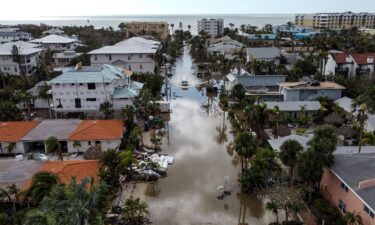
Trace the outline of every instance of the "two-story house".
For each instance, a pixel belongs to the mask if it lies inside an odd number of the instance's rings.
[[[161,43],[157,41],[150,40],[138,37],[134,37],[118,43],[112,46],[106,46],[99,49],[94,50],[88,53],[90,56],[91,65],[97,65],[108,64],[141,73],[153,73],[156,65],[154,57],[157,52],[161,47]]]
[[[375,53],[356,53],[351,55],[354,63],[354,68],[353,68],[357,76],[366,75],[374,75],[374,70],[375,62],[374,64]]]
[[[280,63],[281,52],[280,49],[279,49],[275,47],[255,47],[251,48],[247,48],[247,62],[260,61],[264,61],[276,63],[274,64],[277,65]]]
[[[110,102],[113,106],[114,109],[121,109],[128,105],[132,104],[132,98],[138,95],[139,91],[143,86],[143,84],[133,81],[130,79],[132,72],[120,68],[105,64],[101,65],[82,67],[77,64],[76,68],[64,73],[48,82],[51,86],[53,102],[53,110],[56,112],[93,112],[98,111],[101,104],[105,102]]]
[[[331,52],[328,56],[328,58],[326,62],[325,71],[325,75],[334,75],[341,74],[346,76],[347,77],[355,76],[355,71],[352,69],[354,68],[353,63],[354,65],[353,60],[349,54],[341,52]]]
[[[2,43],[18,41],[28,41],[32,39],[31,34],[26,32],[21,31],[17,28],[0,28],[0,44]]]
[[[326,96],[333,100],[336,100],[342,97],[342,91],[346,88],[336,83],[328,81],[322,82],[317,81],[307,82],[285,82],[279,84],[279,92],[283,97],[283,101],[310,101],[317,100],[317,98]]]
[[[38,45],[26,42],[20,41],[16,42],[12,42],[6,43],[0,45],[0,71],[10,74],[15,75],[32,75],[34,70],[37,66],[40,53],[44,50],[38,48]],[[18,50],[18,53],[21,57],[20,63],[13,60],[12,55],[12,49],[16,46]]]
[[[30,43],[33,43],[41,45],[43,49],[48,49],[50,50],[59,52],[75,50],[76,46],[77,40],[66,37],[53,34],[37,39],[31,40]]]

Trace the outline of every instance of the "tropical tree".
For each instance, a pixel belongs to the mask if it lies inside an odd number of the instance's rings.
[[[135,199],[131,197],[126,200],[123,209],[122,215],[124,219],[126,224],[134,225],[143,224],[147,223],[148,221],[147,214],[148,216],[148,205],[144,202],[140,201],[139,197]]]
[[[236,135],[234,146],[235,150],[237,153],[241,158],[241,169],[242,173],[245,169],[247,169],[248,160],[252,158],[255,154],[257,149],[257,146],[255,141],[252,136],[249,132],[241,132]]]
[[[279,124],[281,120],[281,112],[279,106],[276,105],[273,110],[273,113],[276,125],[275,134],[276,137],[278,137],[279,128]]]
[[[106,101],[106,102],[101,103],[99,109],[99,111],[103,114],[105,119],[109,119],[113,117],[114,109],[113,111],[113,106],[110,102]]]
[[[278,224],[279,224],[279,220],[278,213],[280,208],[281,208],[279,204],[278,203],[274,201],[269,201],[271,202],[267,202],[266,205],[266,210],[270,211],[271,212],[275,215],[277,223]]]
[[[77,151],[78,154],[79,151],[80,146],[81,148],[81,142],[79,140],[75,140],[73,143],[73,149],[74,147]]]
[[[238,104],[240,104],[245,97],[246,90],[245,90],[244,86],[240,84],[237,84],[233,86],[231,96],[235,99]]]
[[[39,172],[34,175],[32,179],[31,186],[24,193],[24,199],[31,202],[34,206],[38,206],[45,196],[49,196],[50,192],[54,186],[59,184],[59,179],[58,175],[48,172]]]
[[[19,48],[15,45],[12,46],[11,55],[12,61],[18,64],[20,71],[21,75],[25,76],[25,73],[22,67],[22,58]]]
[[[236,67],[238,71],[238,75],[242,74],[241,73],[241,70],[244,69],[245,66],[247,62],[247,56],[245,47],[242,47],[240,50],[233,54],[235,57],[233,59],[233,63],[234,67]]]
[[[190,33],[191,27],[191,25],[188,25],[187,27]]]
[[[362,103],[358,111],[357,118],[356,118],[359,125],[359,142],[358,153],[361,153],[361,149],[363,144],[363,140],[365,124],[368,118],[368,108],[366,103]]]
[[[359,213],[355,211],[353,212],[346,212],[344,218],[347,222],[348,225],[363,225],[362,217],[361,217],[360,213]]]
[[[174,23],[171,23],[170,25],[172,29],[172,36],[174,33],[174,29],[173,31],[174,27]]]
[[[293,184],[294,177],[293,172],[296,165],[298,161],[299,154],[303,151],[303,147],[298,141],[294,140],[287,140],[280,146],[281,150],[279,156],[284,165],[288,166],[289,167],[289,171],[290,183]]]
[[[63,160],[62,150],[61,147],[62,147],[61,144],[57,138],[53,136],[51,136],[45,140],[45,144],[47,153],[57,152],[58,157],[62,162]]]
[[[124,171],[124,174],[129,176],[131,180],[133,172],[133,164],[137,161],[133,156],[133,152],[131,148],[129,146],[127,149],[118,153],[119,163],[118,167],[122,170],[120,171]]]

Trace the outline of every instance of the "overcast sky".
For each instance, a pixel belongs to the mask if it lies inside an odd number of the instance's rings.
[[[157,14],[238,14],[269,13],[284,13],[289,14],[305,12],[327,12],[348,11],[361,12],[371,10],[375,12],[375,0],[1,0],[1,9],[0,19],[7,19],[11,20],[18,19],[34,19],[45,16],[83,16],[102,15]]]

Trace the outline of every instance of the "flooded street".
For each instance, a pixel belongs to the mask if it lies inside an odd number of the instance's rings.
[[[202,104],[209,102],[204,89],[193,85],[201,82],[192,73],[191,68],[192,64],[190,54],[185,49],[185,54],[177,61],[175,74],[171,79],[171,83],[177,84],[186,79],[191,87],[185,90],[177,85],[172,87],[171,114],[169,124],[169,141],[166,137],[163,144],[163,152],[175,157],[175,162],[169,167],[166,179],[161,179],[155,184],[149,184],[146,193],[145,201],[149,204],[150,218],[153,224],[162,225],[172,224],[185,225],[216,224],[224,225],[247,224],[268,224],[274,217],[263,209],[261,201],[249,195],[240,194],[237,179],[239,168],[239,161],[227,147],[232,138],[230,126],[225,118],[223,113],[218,110],[215,98],[209,101],[212,108],[209,114]],[[229,180],[226,185],[226,190],[232,191],[230,195],[221,200],[217,198],[222,192],[218,187],[225,185],[225,176],[229,176]]]

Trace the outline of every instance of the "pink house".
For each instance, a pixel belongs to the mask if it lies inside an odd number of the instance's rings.
[[[335,153],[335,161],[333,167],[325,169],[325,171],[321,183],[322,193],[326,199],[330,201],[334,205],[344,214],[347,212],[355,212],[360,213],[364,225],[375,225],[375,173],[375,146],[365,146],[361,154],[356,154],[358,151],[358,147],[354,146],[339,146]]]

